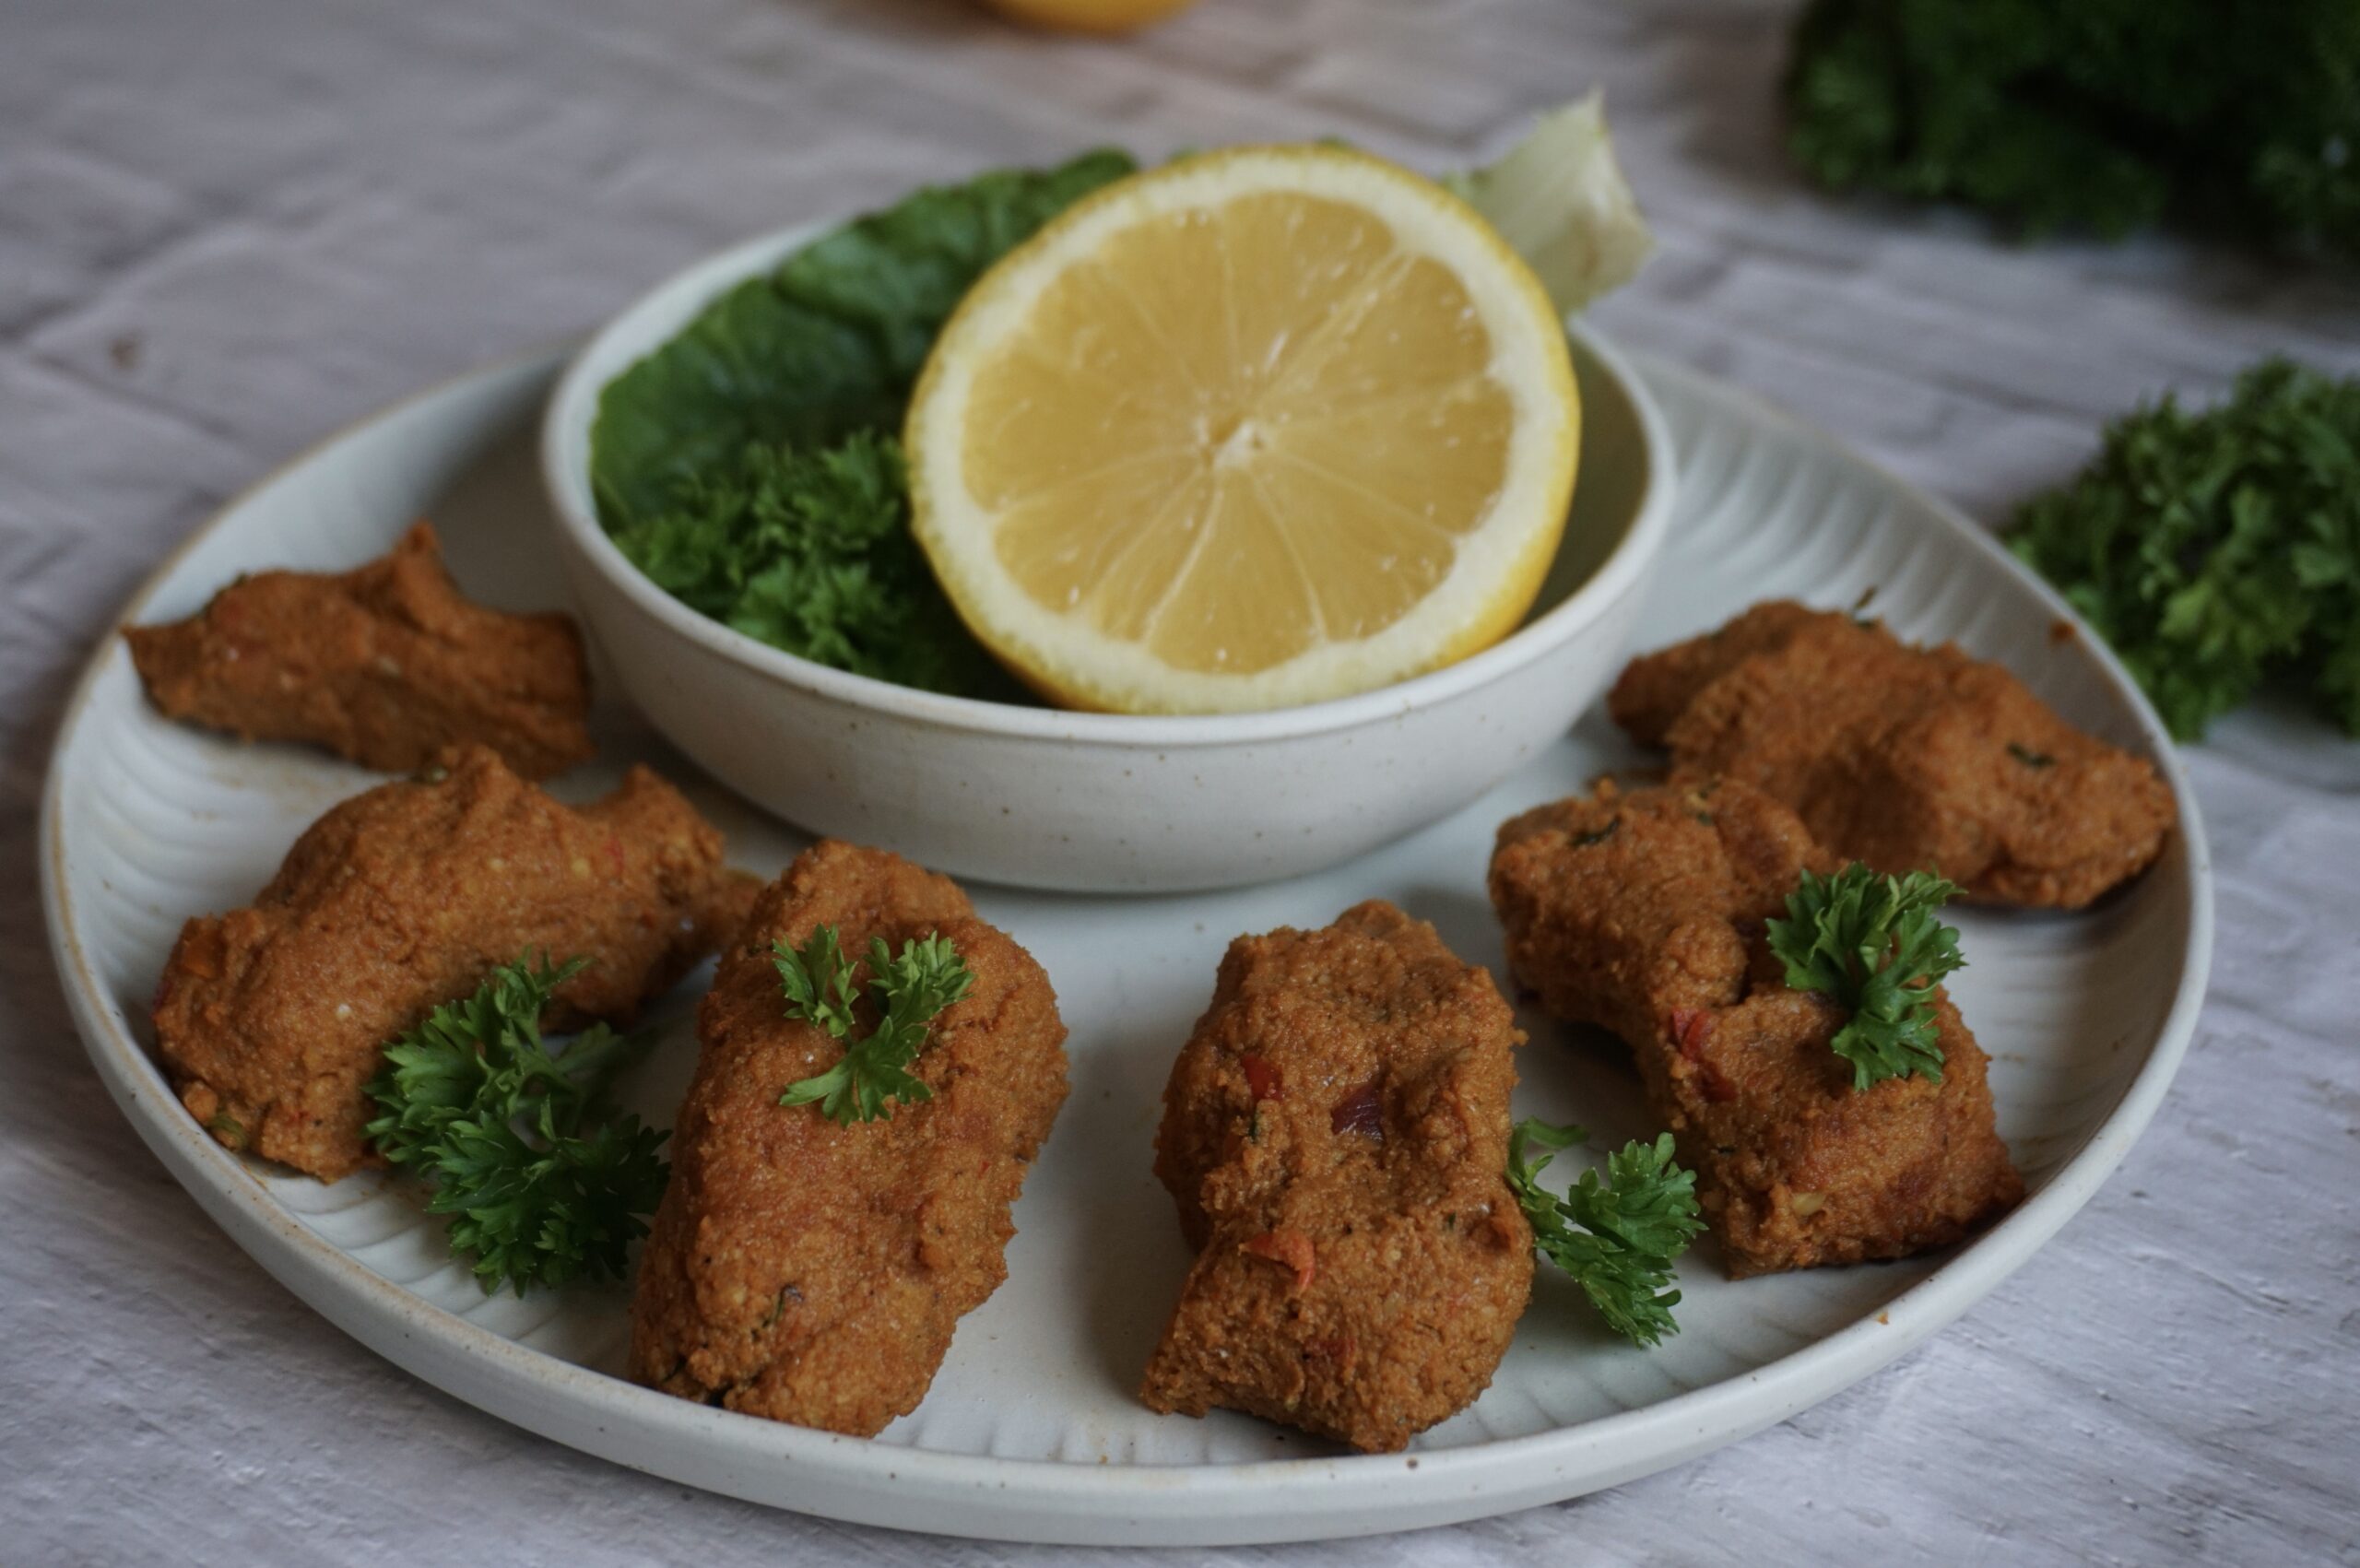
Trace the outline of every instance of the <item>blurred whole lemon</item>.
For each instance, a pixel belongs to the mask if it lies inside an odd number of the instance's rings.
[[[1067,30],[1109,34],[1121,33],[1143,28],[1186,8],[1193,0],[986,0],[995,10],[1031,25]]]

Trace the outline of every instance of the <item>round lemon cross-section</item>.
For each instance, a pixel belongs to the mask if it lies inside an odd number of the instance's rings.
[[[916,533],[960,615],[988,647],[1035,687],[1067,704],[1117,712],[1175,713],[1265,709],[1350,695],[1443,666],[1486,647],[1521,621],[1555,556],[1575,475],[1580,410],[1563,325],[1531,272],[1474,210],[1430,182],[1379,159],[1337,147],[1248,147],[1190,158],[1113,185],[1072,209],[1000,263],[968,296],[937,344],[913,401],[906,431]]]

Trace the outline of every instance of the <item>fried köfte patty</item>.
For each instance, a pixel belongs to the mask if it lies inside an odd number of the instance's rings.
[[[188,1109],[221,1140],[333,1182],[372,1159],[362,1130],[373,1113],[363,1086],[381,1066],[382,1047],[440,1005],[468,995],[491,969],[532,953],[555,963],[587,957],[590,965],[558,990],[548,1027],[564,1031],[596,1019],[622,1022],[727,937],[759,884],[724,867],[722,838],[677,791],[643,768],[633,768],[615,793],[581,808],[568,808],[517,776],[488,748],[457,748],[419,779],[385,784],[334,807],[300,837],[253,906],[186,923],[158,984],[153,1015],[161,1060]]]
[[[1663,786],[1623,793],[1606,782],[1593,795],[1535,808],[1501,826],[1490,873],[1491,898],[1507,930],[1510,970],[1557,1017],[1596,1024],[1629,1040],[1646,1036],[1672,1010],[1732,1006],[1746,993],[1742,926],[1779,913],[1803,871],[1834,869],[1793,811],[1742,784]]]
[[[1977,900],[2040,906],[2080,907],[2143,869],[2158,856],[2177,816],[2173,798],[2151,763],[2073,728],[2002,666],[1972,659],[1952,644],[1923,650],[1901,643],[1882,626],[1780,600],[1756,606],[1717,631],[1634,661],[1609,694],[1610,713],[1637,739],[1672,750],[1675,779],[1723,777],[1754,785],[1795,808],[1819,842],[1843,861],[1860,860],[1880,872],[1939,871]]]
[[[868,1436],[921,1402],[959,1323],[1005,1279],[1011,1206],[1067,1093],[1064,1029],[1049,978],[1021,945],[978,918],[956,884],[889,854],[828,840],[805,852],[762,896],[726,956],[699,1015],[700,1061],[671,1139],[672,1175],[643,1254],[633,1306],[629,1370],[633,1379],[683,1397],[782,1421]],[[893,949],[938,933],[950,941],[974,977],[966,996],[939,1014],[910,1070],[934,1091],[931,1100],[891,1104],[889,1118],[840,1126],[814,1104],[781,1106],[782,1091],[839,1061],[845,1047],[813,1023],[788,1019],[773,943],[799,949],[821,925],[835,926],[846,955],[865,955],[873,937]],[[861,1032],[874,1025],[873,1003],[862,1001]]]
[[[414,524],[388,556],[345,573],[261,572],[222,588],[198,615],[182,622],[124,629],[136,668],[153,703],[167,715],[251,739],[309,741],[379,772],[410,772],[427,764],[446,746],[474,742],[493,748],[523,777],[543,779],[594,754],[584,722],[590,694],[582,643],[571,619],[561,614],[516,615],[488,609],[463,597],[444,567],[432,526]]]
[[[1238,937],[1221,962],[1215,996],[1173,1068],[1155,1161],[1198,1256],[1146,1373],[1140,1397],[1155,1410],[1201,1415],[1215,1407],[1236,1409],[1376,1452],[1401,1449],[1414,1433],[1462,1409],[1486,1388],[1528,1302],[1533,1268],[1531,1231],[1504,1180],[1514,1048],[1522,1039],[1486,971],[1456,959],[1430,925],[1376,901],[1349,910],[1328,928]]]
[[[1525,813],[1503,825],[1491,870],[1491,895],[1506,928],[1512,971],[1556,1016],[1612,1030],[1633,1047],[1652,1110],[1676,1136],[1681,1161],[1696,1172],[1699,1202],[1735,1276],[1907,1255],[1959,1239],[2013,1206],[2024,1190],[1996,1128],[1984,1055],[1943,992],[1934,992],[1945,1063],[1941,1082],[1898,1077],[1856,1091],[1852,1066],[1830,1047],[1847,1015],[1824,996],[1788,989],[1764,932],[1806,869],[1823,869],[1828,859],[1787,807],[1740,783],[1674,784],[1621,794],[1612,787]]]

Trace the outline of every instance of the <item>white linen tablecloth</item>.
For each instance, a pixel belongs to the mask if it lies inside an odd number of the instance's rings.
[[[1692,0],[1217,0],[1129,44],[1052,41],[1014,31],[950,0],[0,0],[0,1562],[431,1563],[1087,1562],[1117,1555],[944,1542],[799,1518],[694,1492],[574,1454],[481,1415],[394,1370],[301,1306],[208,1224],[112,1110],[70,1032],[35,897],[35,802],[49,741],[72,676],[138,577],[231,493],[305,444],[399,396],[493,357],[587,328],[670,269],[749,232],[889,199],[914,183],[1117,141],[1148,154],[1222,141],[1339,135],[1430,169],[1465,165],[1508,142],[1529,113],[1600,83],[1661,253],[1598,318],[1613,336],[1761,390],[1989,522],[2088,456],[2101,419],[2169,386],[2203,400],[2267,351],[2360,369],[2360,294],[2348,280],[2173,243],[2013,249],[1967,218],[1829,204],[1803,188],[1780,151],[1774,95],[1791,6]],[[2359,750],[2302,716],[2274,711],[2226,723],[2189,757],[2219,873],[2219,953],[2202,1028],[2168,1103],[2106,1190],[2032,1264],[1959,1324],[1885,1373],[1746,1444],[1611,1493],[1467,1527],[1339,1546],[1191,1554],[1190,1561],[1357,1565],[1518,1562],[2360,1562],[2360,1050]]]

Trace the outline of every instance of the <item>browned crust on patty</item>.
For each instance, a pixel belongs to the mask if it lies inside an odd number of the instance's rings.
[[[1675,780],[1729,779],[1752,785],[1792,808],[1832,855],[1884,872],[1937,871],[1979,900],[2025,905],[2080,908],[2142,871],[2160,855],[2177,818],[2173,796],[2150,762],[2085,734],[2066,722],[2003,666],[1970,658],[1953,644],[1923,649],[1901,643],[1881,625],[1778,600],[1755,606],[1717,631],[1634,661],[1609,694],[1610,713],[1640,741],[1670,749]]]
[[[1788,989],[1764,933],[1805,869],[1826,870],[1830,860],[1788,808],[1741,783],[1599,791],[1528,812],[1502,826],[1491,870],[1491,895],[1506,929],[1512,972],[1558,1017],[1611,1029],[1632,1046],[1653,1113],[1675,1134],[1681,1161],[1697,1173],[1699,1202],[1735,1276],[1908,1255],[1962,1238],[2015,1205],[2024,1189],[1996,1127],[1984,1054],[1944,993],[1934,993],[1945,1060],[1941,1083],[1905,1077],[1855,1091],[1852,1066],[1829,1046],[1846,1015],[1823,996]]]
[[[383,1046],[441,1005],[469,995],[493,968],[535,954],[554,964],[586,957],[589,966],[557,990],[549,1028],[627,1020],[722,942],[749,904],[752,883],[724,867],[722,836],[676,790],[644,768],[634,768],[612,795],[581,808],[568,808],[514,773],[488,748],[454,749],[423,778],[384,784],[334,807],[301,836],[253,906],[187,921],[159,981],[152,1010],[160,1058],[186,1106],[220,1141],[332,1181],[373,1160],[362,1131],[372,1112],[362,1087],[380,1067]]]
[[[1011,1206],[1067,1093],[1064,1029],[1048,977],[1021,945],[978,918],[956,884],[890,854],[832,841],[813,846],[765,891],[726,956],[699,1015],[700,1063],[672,1136],[673,1173],[643,1254],[632,1311],[630,1375],[667,1393],[754,1415],[856,1435],[870,1435],[920,1403],[948,1350],[960,1317],[985,1301],[1005,1277]],[[799,948],[821,924],[834,925],[848,956],[938,933],[950,940],[974,976],[968,996],[940,1014],[911,1070],[934,1091],[930,1101],[892,1105],[890,1119],[839,1126],[815,1105],[780,1106],[784,1090],[834,1065],[844,1047],[818,1026],[788,1019],[772,944]]]
[[[448,746],[474,743],[490,747],[525,778],[542,779],[590,757],[588,674],[580,634],[565,614],[509,614],[474,604],[461,594],[445,568],[432,526],[414,524],[388,555],[345,573],[260,572],[222,588],[198,615],[175,623],[124,629],[136,668],[154,705],[168,716],[245,738],[309,742],[379,772],[414,772]]]
[[[1198,1254],[1144,1379],[1140,1397],[1154,1409],[1201,1415],[1216,1406],[1240,1409],[1374,1451],[1400,1449],[1414,1433],[1466,1407],[1488,1385],[1529,1296],[1532,1234],[1504,1177],[1518,1032],[1485,971],[1457,960],[1428,925],[1372,901],[1317,931],[1281,930],[1235,940],[1221,965],[1215,997],[1175,1064],[1167,1089],[1155,1166]]]

